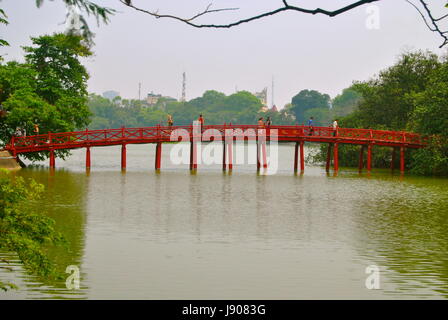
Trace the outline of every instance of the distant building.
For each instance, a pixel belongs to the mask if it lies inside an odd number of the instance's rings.
[[[164,101],[164,103],[166,102],[173,101],[177,101],[177,99],[167,96],[163,96],[160,94],[155,94],[152,92],[147,95],[146,101],[148,105],[152,106],[156,105],[159,101],[161,99],[165,100]]]
[[[269,110],[267,106],[267,87],[266,87],[260,92],[258,92],[254,93],[254,97],[255,95],[260,101],[263,104],[262,111],[265,112]]]
[[[273,112],[278,112],[278,110],[276,106],[277,105],[273,105],[273,107],[269,110]]]
[[[258,92],[254,93],[254,97],[255,95],[260,101],[263,105],[267,105],[267,87],[265,88],[260,92]]]
[[[163,96],[159,94],[155,94],[152,92],[148,94],[146,100],[147,103],[152,106],[153,105],[157,104],[157,103],[161,97]]]
[[[108,99],[112,101],[112,100],[118,96],[120,96],[120,93],[112,90],[108,91],[107,91],[102,94],[103,97]]]

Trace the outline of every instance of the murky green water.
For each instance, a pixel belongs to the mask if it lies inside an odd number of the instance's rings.
[[[92,169],[89,175],[84,170],[84,151],[78,149],[68,161],[57,161],[57,170],[52,174],[45,167],[22,170],[17,174],[34,178],[47,187],[41,210],[56,219],[58,227],[70,242],[69,250],[60,249],[51,251],[61,269],[69,265],[79,266],[81,273],[80,290],[66,290],[65,282],[44,284],[22,272],[19,265],[11,266],[16,272],[0,269],[0,278],[13,280],[21,289],[0,294],[0,299],[24,298],[159,299],[355,299],[448,298],[448,180],[406,176],[402,178],[386,171],[374,172],[371,176],[343,169],[338,177],[328,176],[320,167],[307,167],[304,177],[292,174],[294,149],[291,145],[280,145],[279,173],[269,176],[256,175],[255,165],[237,165],[231,175],[223,174],[219,166],[200,166],[197,175],[191,175],[185,165],[177,166],[169,163],[169,145],[164,145],[162,173],[154,173],[154,146],[128,146],[128,170],[124,175],[120,171],[120,149],[115,147],[92,149]],[[366,268],[369,264],[380,267],[380,290],[366,289]]]

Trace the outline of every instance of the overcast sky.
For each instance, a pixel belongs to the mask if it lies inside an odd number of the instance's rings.
[[[355,80],[365,80],[394,63],[401,52],[411,49],[428,49],[439,54],[446,51],[438,48],[442,41],[436,34],[429,31],[414,8],[403,0],[384,0],[374,5],[379,9],[380,24],[378,29],[368,29],[366,23],[374,10],[368,5],[334,18],[287,12],[229,29],[197,29],[176,21],[167,19],[156,19],[126,7],[117,0],[99,0],[94,2],[114,8],[118,11],[109,24],[97,26],[94,19],[90,24],[95,33],[94,56],[84,61],[90,75],[89,90],[100,94],[107,90],[117,90],[124,98],[138,98],[138,83],[142,82],[142,97],[150,92],[180,98],[183,72],[187,73],[187,99],[193,99],[211,88],[231,95],[236,90],[260,91],[267,86],[269,90],[268,100],[271,104],[271,80],[275,79],[274,100],[277,107],[282,107],[302,89],[314,89],[335,96]],[[46,0],[42,8],[36,9],[34,0],[1,0],[0,5],[6,12],[11,23],[7,26],[0,26],[1,37],[7,40],[11,46],[0,48],[0,54],[7,60],[22,60],[23,53],[20,46],[30,44],[29,37],[63,31],[66,9],[61,0],[50,1]],[[214,8],[239,7],[240,11],[216,13],[205,18],[201,21],[222,23],[250,16],[281,5],[281,0],[214,0]],[[163,13],[173,13],[183,16],[191,16],[202,10],[212,0],[133,0],[136,5]],[[319,7],[333,9],[355,1],[313,0],[291,1],[290,4],[300,4],[304,7],[311,8]],[[430,4],[442,8],[447,0],[432,0]]]

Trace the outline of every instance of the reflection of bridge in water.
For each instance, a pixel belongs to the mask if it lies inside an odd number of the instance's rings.
[[[173,141],[190,141],[190,170],[197,170],[197,143],[201,141],[223,141],[223,170],[232,170],[233,162],[233,141],[256,141],[257,159],[257,169],[267,167],[266,142],[274,141],[285,142],[295,142],[294,172],[298,171],[300,154],[300,171],[304,173],[304,142],[328,143],[326,170],[330,171],[331,159],[333,154],[333,166],[336,173],[339,168],[338,148],[340,144],[361,145],[359,159],[359,169],[362,170],[364,166],[364,155],[367,148],[367,155],[366,168],[370,172],[372,164],[372,146],[383,146],[392,148],[392,157],[391,168],[393,169],[397,148],[400,152],[400,170],[404,173],[405,165],[405,148],[423,148],[427,140],[416,133],[365,129],[339,128],[335,130],[330,127],[288,126],[272,126],[260,129],[257,125],[225,125],[208,125],[202,127],[202,134],[193,125],[168,127],[164,126],[95,130],[88,130],[75,132],[53,133],[23,137],[13,137],[6,148],[15,157],[20,154],[35,152],[49,152],[49,162],[50,168],[55,168],[55,150],[86,148],[86,168],[90,168],[91,164],[90,147],[121,145],[121,168],[126,169],[126,144],[156,143],[155,169],[159,170],[161,166],[162,143]]]

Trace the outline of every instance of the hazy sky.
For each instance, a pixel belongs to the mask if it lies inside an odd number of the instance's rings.
[[[271,78],[275,79],[275,104],[281,108],[302,89],[315,89],[329,94],[333,97],[355,80],[366,80],[382,69],[394,63],[401,52],[410,49],[428,49],[440,54],[441,38],[429,31],[414,8],[402,0],[384,0],[374,5],[379,8],[380,28],[371,30],[366,27],[366,20],[371,16],[367,11],[368,5],[334,18],[287,12],[229,29],[197,29],[176,21],[167,19],[156,19],[128,8],[115,0],[97,0],[97,4],[103,4],[119,10],[108,25],[101,24],[98,28],[94,19],[90,22],[95,34],[94,56],[84,61],[90,75],[89,90],[100,94],[107,90],[117,90],[124,98],[138,98],[138,83],[142,82],[142,97],[151,91],[176,98],[181,97],[182,71],[187,73],[187,100],[201,95],[206,90],[213,89],[229,94],[237,90],[260,91],[265,87],[269,88],[267,101],[271,102]],[[7,27],[0,26],[1,36],[10,43],[10,47],[0,49],[6,60],[22,60],[21,45],[30,45],[29,37],[63,31],[66,9],[60,0],[46,1],[41,9],[35,8],[35,0],[1,0],[0,5],[8,15],[10,23]],[[204,22],[225,22],[249,16],[281,5],[281,0],[215,0],[214,7],[240,7],[240,11],[216,13],[205,18]],[[152,10],[159,9],[160,13],[174,13],[184,16],[191,16],[202,10],[211,1],[193,0],[133,0],[135,4]],[[313,0],[291,1],[289,3],[311,8],[320,7],[333,9],[355,1]],[[431,4],[442,8],[447,0],[433,0]]]

